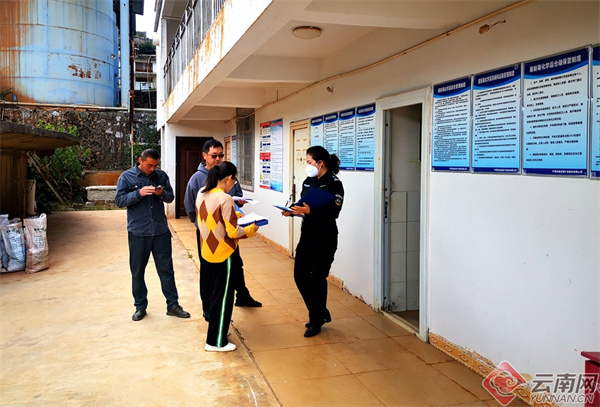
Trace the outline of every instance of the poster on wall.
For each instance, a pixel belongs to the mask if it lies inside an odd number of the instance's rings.
[[[334,112],[336,113],[331,113],[324,116],[324,123],[323,130],[324,136],[323,147],[331,154],[338,154],[338,112]]]
[[[260,188],[270,189],[271,177],[271,122],[265,122],[260,124],[260,140],[259,157],[261,170],[260,175],[260,182],[259,184]]]
[[[271,178],[270,189],[275,191],[282,192],[283,190],[283,123],[282,119],[271,122]]]
[[[474,76],[473,87],[473,130],[472,167],[475,172],[508,173],[518,173],[520,168],[520,106],[521,64]]]
[[[375,132],[375,118],[376,104],[370,104],[362,106],[356,108],[356,170],[361,171],[374,171]]]
[[[281,192],[283,191],[283,128],[282,119],[261,123],[260,138],[259,158],[261,165],[260,179],[259,188],[269,189]]]
[[[339,136],[338,157],[340,160],[340,170],[355,170],[356,142],[356,108],[352,108],[340,112],[339,115],[339,125],[338,123]]]
[[[310,140],[311,138],[310,145],[313,146],[323,146],[323,116],[311,118],[310,125]]]
[[[526,63],[524,64],[523,111],[523,172],[527,174],[535,174],[581,176],[587,175],[588,117],[587,105],[589,84],[589,53],[587,48]]]
[[[432,171],[469,171],[471,130],[470,126],[471,108],[471,78],[470,77],[434,86],[432,158]]]
[[[230,158],[232,163],[237,166],[237,137],[238,136],[235,135],[231,136],[231,158]]]
[[[600,45],[593,48],[592,81],[592,97],[591,144],[591,176],[593,177],[600,178]]]

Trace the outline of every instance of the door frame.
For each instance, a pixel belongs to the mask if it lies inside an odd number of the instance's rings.
[[[295,143],[295,136],[294,131],[302,129],[307,129],[310,137],[310,119],[303,119],[297,121],[291,122],[289,127],[290,147],[289,152],[290,172],[289,183],[290,187],[288,200],[292,201],[294,198],[294,186],[295,152],[296,148]],[[294,218],[289,216],[289,252],[291,257],[295,259],[294,232]],[[297,200],[301,191],[296,191],[297,196]]]
[[[387,140],[386,111],[401,107],[418,104],[422,105],[421,152],[421,193],[420,210],[421,214],[420,233],[420,244],[419,331],[416,335],[423,341],[428,342],[428,293],[429,271],[429,195],[430,178],[431,120],[432,115],[433,93],[432,86],[413,91],[376,100],[375,157],[380,158],[375,161],[375,209],[374,230],[376,238],[374,244],[375,248],[374,259],[375,266],[374,285],[374,305],[381,310],[384,303],[385,293],[385,275],[388,253],[386,253],[385,240],[386,227],[384,222],[386,175],[386,145]]]
[[[188,181],[190,177],[194,174],[195,170],[200,163],[188,163],[186,157],[187,151],[191,150],[190,146],[199,147],[200,152],[201,151],[205,142],[213,138],[211,137],[186,137],[176,136],[175,141],[175,159],[176,173],[174,189],[175,191],[175,197],[174,201],[175,207],[175,218],[179,218],[183,215],[179,212],[183,205],[183,201]],[[190,175],[185,174],[185,170],[190,164],[194,169]],[[192,150],[198,151],[198,147]]]

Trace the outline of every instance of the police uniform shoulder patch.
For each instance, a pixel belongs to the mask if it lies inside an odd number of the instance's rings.
[[[335,202],[337,206],[341,206],[343,201],[343,197],[341,195],[337,194],[336,197]]]

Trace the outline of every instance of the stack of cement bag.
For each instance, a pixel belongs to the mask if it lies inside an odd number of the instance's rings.
[[[49,252],[46,232],[47,228],[47,221],[45,213],[39,216],[31,217],[24,220],[24,228],[20,218],[15,218],[8,221],[8,215],[0,215],[0,249],[1,253],[0,264],[0,272],[7,272],[24,271],[27,273],[34,273],[45,269],[49,267]]]

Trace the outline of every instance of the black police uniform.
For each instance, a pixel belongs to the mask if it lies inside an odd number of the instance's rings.
[[[301,198],[312,188],[318,188],[331,193],[336,197],[333,201],[320,208],[310,208],[310,213],[305,215],[302,223],[300,239],[296,249],[296,255],[294,269],[294,278],[297,286],[309,311],[309,324],[320,328],[324,322],[329,322],[331,318],[326,306],[327,298],[327,277],[337,249],[338,237],[338,231],[336,221],[338,217],[343,203],[344,191],[342,183],[331,171],[327,171],[321,178],[315,177],[308,177],[303,183]]]

